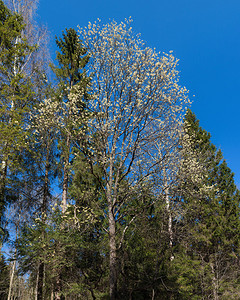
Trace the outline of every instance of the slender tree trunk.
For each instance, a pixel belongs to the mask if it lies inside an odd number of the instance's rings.
[[[67,196],[68,190],[69,170],[69,164],[70,140],[70,134],[67,134],[65,147],[67,147],[63,150],[64,156],[64,163],[63,178],[63,182],[62,201],[62,213],[66,213],[65,212],[67,208]],[[57,280],[55,289],[55,293],[54,299],[57,300],[63,300],[65,296],[61,296],[62,287],[61,282],[61,271],[59,271],[59,273],[57,276]]]
[[[114,205],[116,201],[115,196],[116,198],[116,195],[112,196],[113,186],[113,155],[110,159],[109,170],[109,181],[107,182],[106,189],[107,187],[106,193],[108,205],[108,209],[109,229],[109,248],[110,252],[109,257],[109,266],[110,276],[109,280],[110,296],[110,300],[115,300],[117,296],[117,263],[116,230],[116,221],[114,215]],[[107,171],[106,169],[106,173],[107,175]],[[115,185],[117,184],[115,181]]]
[[[61,277],[61,271],[57,277],[55,289],[55,295],[54,300],[64,300],[64,296],[61,295],[62,290]]]
[[[56,288],[54,300],[61,300],[61,293],[60,295],[61,292],[60,281],[61,280],[57,279],[56,286]]]
[[[115,300],[117,295],[117,262],[116,243],[116,223],[114,217],[113,209],[112,205],[109,205],[109,239],[110,255],[109,259],[110,273],[110,298],[111,300]]]
[[[212,263],[210,263],[210,265],[212,273],[212,278],[213,294],[213,299],[215,300],[219,300],[218,293],[218,287],[217,280],[214,268],[214,264]]]
[[[70,140],[70,136],[68,133],[66,141],[66,150],[64,160],[64,166],[63,183],[62,201],[62,206],[63,214],[66,210],[67,204],[67,198],[68,186],[69,168],[69,156]]]
[[[13,255],[14,261],[12,265],[12,269],[10,278],[9,289],[8,296],[7,300],[15,299],[14,298],[14,296],[12,296],[13,286],[15,273],[16,267],[17,248],[15,246],[14,257]],[[16,226],[16,235],[15,240],[19,239],[18,238],[19,225],[21,216],[19,213],[19,218],[18,222]]]
[[[37,291],[37,300],[42,300],[43,298],[43,286],[44,270],[44,263],[42,262],[40,262],[38,269],[38,274]]]
[[[170,206],[170,202],[169,189],[166,177],[166,174],[165,177],[165,194],[166,208],[168,216],[168,227],[169,241],[169,245],[171,253],[170,261],[171,259],[171,262],[174,258],[172,251],[173,241],[172,221],[172,218]]]
[[[39,275],[39,268],[38,266],[37,274],[36,283],[34,293],[34,299],[37,300],[38,294],[38,289]]]
[[[7,170],[7,160],[3,160],[2,163],[1,169],[0,186],[0,224],[1,222],[1,218],[5,203],[5,188],[6,184]]]
[[[43,194],[42,211],[42,217],[44,221],[46,217],[47,202],[47,200],[49,189],[49,175],[50,165],[49,161],[50,151],[50,141],[49,141],[47,146],[46,161],[45,167],[44,184]]]
[[[0,180],[0,227],[1,225],[1,219],[4,208],[5,202],[5,194],[6,184],[8,169],[8,152],[7,150],[8,146],[8,142],[5,142],[4,148],[3,149],[3,153],[5,152],[5,154],[3,154],[2,164],[1,163]],[[13,105],[12,103],[11,110],[13,109]],[[9,122],[10,125],[11,121],[11,119]],[[3,246],[1,245],[0,245],[1,247]]]
[[[43,195],[42,206],[41,210],[42,214],[42,221],[45,222],[46,218],[47,205],[47,201],[49,186],[49,173],[50,165],[49,161],[50,151],[50,143],[48,140],[47,148],[45,170],[44,180]],[[43,295],[44,275],[44,265],[43,261],[40,261],[38,269],[38,273],[37,290],[37,300],[41,300],[43,299]],[[43,232],[42,231],[43,238],[44,240],[44,237],[45,233]]]
[[[15,255],[14,255],[15,257],[14,261],[12,265],[10,280],[8,295],[8,296],[7,300],[10,300],[12,298],[12,294],[13,284],[15,272],[16,264],[16,249],[15,251]]]
[[[51,300],[54,300],[54,291],[52,286],[51,293]]]
[[[155,290],[153,288],[152,292],[152,296],[151,300],[154,300],[155,298]]]

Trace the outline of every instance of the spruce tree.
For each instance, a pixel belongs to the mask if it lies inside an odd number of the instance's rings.
[[[237,297],[237,291],[239,287],[234,286],[232,277],[240,272],[236,264],[238,260],[239,246],[238,238],[240,229],[239,216],[239,205],[240,201],[239,192],[234,183],[233,174],[223,159],[222,153],[210,142],[210,134],[199,126],[199,122],[189,109],[185,118],[183,133],[182,150],[181,148],[182,161],[179,171],[179,189],[176,193],[178,196],[178,204],[182,210],[177,222],[178,238],[176,242],[176,259],[174,267],[179,270],[177,282],[178,281],[180,292],[187,299],[198,299],[200,295],[214,299],[218,299],[231,287],[233,297]]]
[[[85,114],[84,112],[85,106],[83,101],[86,97],[85,91],[88,80],[85,76],[85,72],[80,68],[86,64],[80,62],[81,58],[79,58],[87,52],[82,47],[75,30],[69,29],[62,39],[57,39],[57,43],[61,51],[57,55],[57,59],[59,63],[59,67],[53,67],[58,80],[58,86],[53,94],[51,88],[46,88],[45,97],[40,104],[35,107],[31,114],[31,122],[30,129],[35,140],[32,144],[35,162],[34,163],[38,170],[37,175],[39,178],[39,186],[38,195],[41,200],[40,211],[35,213],[38,217],[41,225],[35,224],[34,220],[24,226],[19,242],[21,243],[21,250],[19,253],[21,260],[21,268],[23,272],[27,270],[31,271],[32,277],[36,283],[36,290],[37,299],[43,299],[47,287],[52,290],[57,300],[64,292],[64,286],[65,282],[70,284],[70,280],[64,280],[73,275],[66,274],[68,267],[61,263],[60,267],[56,264],[51,266],[46,259],[49,255],[48,250],[42,251],[38,245],[34,244],[35,257],[31,255],[31,265],[28,269],[26,257],[28,250],[21,241],[40,236],[41,244],[49,244],[49,235],[46,231],[51,232],[51,236],[55,241],[51,247],[57,247],[60,253],[58,258],[59,262],[66,261],[69,255],[69,243],[74,244],[74,250],[79,243],[77,239],[74,241],[78,233],[77,229],[71,228],[69,224],[58,222],[65,220],[64,218],[52,219],[51,209],[49,212],[49,207],[51,199],[50,189],[54,170],[57,171],[54,167],[59,160],[56,154],[60,154],[60,161],[63,166],[62,174],[63,180],[62,213],[66,218],[69,213],[67,203],[67,194],[69,183],[70,169],[69,171],[70,161],[73,157],[71,153],[73,145],[73,139],[82,128]],[[51,278],[47,279],[49,268],[52,268]],[[82,94],[75,97],[76,90]],[[50,223],[53,224],[50,228],[46,225]],[[32,222],[35,227],[30,227]],[[72,253],[73,259],[77,259]],[[50,286],[45,280],[49,280]],[[70,235],[71,239],[65,238]],[[81,60],[87,61],[85,57]],[[61,210],[58,207],[59,215]],[[44,85],[41,90],[45,90]]]
[[[58,66],[51,66],[56,75],[58,83],[54,95],[44,101],[40,108],[40,113],[35,114],[39,116],[41,122],[50,124],[50,131],[56,134],[54,138],[58,145],[58,152],[60,156],[59,162],[60,168],[59,177],[61,178],[62,196],[61,206],[62,214],[68,214],[68,191],[71,173],[70,166],[73,155],[73,141],[78,143],[80,133],[85,121],[85,101],[87,97],[87,87],[89,80],[86,76],[84,68],[87,63],[88,59],[86,52],[81,43],[75,30],[73,29],[67,29],[62,38],[56,38],[56,43],[60,50],[57,54],[57,58]],[[69,254],[67,250],[69,246],[62,238],[67,225],[63,224],[56,224],[55,243],[62,252],[62,259],[66,259]],[[60,299],[64,291],[65,274],[67,267],[62,266],[56,272],[53,286],[56,299]],[[74,243],[74,239],[77,231],[73,234],[74,228],[71,234],[72,238],[71,242]],[[42,259],[41,267],[44,263],[46,269],[48,264]],[[39,294],[39,299],[41,299],[42,289],[40,287]],[[47,216],[46,222],[50,222]],[[76,239],[75,245],[79,244]]]
[[[89,78],[87,78],[86,73],[84,69],[88,61],[88,57],[86,49],[83,46],[75,30],[71,28],[66,30],[66,33],[63,32],[63,37],[55,40],[60,51],[57,54],[58,67],[52,67],[58,80],[58,89],[56,95],[57,101],[59,101],[59,108],[58,112],[60,116],[60,120],[59,124],[60,130],[60,134],[59,145],[61,154],[61,158],[63,166],[62,201],[63,212],[66,210],[70,171],[69,168],[70,159],[73,142],[73,137],[76,131],[79,132],[82,125],[83,125],[85,117],[85,106],[84,101],[87,97],[87,87],[89,83]]]

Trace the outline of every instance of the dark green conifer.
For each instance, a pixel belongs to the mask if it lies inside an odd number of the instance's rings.
[[[66,33],[63,32],[63,38],[56,38],[57,45],[60,50],[57,54],[58,67],[52,66],[58,80],[58,88],[56,96],[60,104],[60,108],[58,113],[62,116],[62,122],[60,130],[59,148],[60,148],[63,167],[62,200],[63,212],[66,208],[69,182],[69,164],[73,141],[74,136],[78,134],[85,121],[85,107],[86,109],[85,101],[87,97],[87,87],[90,80],[86,75],[86,71],[84,69],[88,61],[88,57],[86,49],[83,46],[75,30],[71,28],[66,30]],[[69,104],[70,100],[70,94],[79,94],[79,90],[82,96],[76,96],[77,100],[74,104]]]
[[[233,277],[240,273],[237,264],[240,249],[238,239],[240,231],[239,212],[240,196],[234,182],[233,174],[222,157],[222,153],[210,142],[210,134],[199,126],[199,122],[189,109],[185,117],[182,150],[182,163],[179,172],[179,189],[177,193],[182,212],[178,222],[178,243],[175,265],[179,272],[178,282],[181,293],[187,299],[197,299],[201,295],[215,299],[221,296],[225,295],[227,286],[232,290],[231,294],[236,296],[236,293],[239,286],[233,286]]]

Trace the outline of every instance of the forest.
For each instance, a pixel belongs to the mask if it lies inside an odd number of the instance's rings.
[[[159,52],[147,46],[131,28],[131,18],[119,23],[112,21],[107,24],[98,21],[83,28],[66,28],[55,40],[58,50],[54,58],[50,58],[48,30],[36,22],[37,0],[0,0],[0,300],[149,300],[240,299],[240,194],[234,182],[234,174],[228,166],[221,151],[211,141],[210,133],[203,129],[191,108],[188,90],[179,84],[178,60],[170,53]]]

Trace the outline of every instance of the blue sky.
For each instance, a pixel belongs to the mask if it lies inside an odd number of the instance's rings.
[[[98,17],[105,23],[113,19],[120,22],[131,16],[133,20],[133,30],[137,33],[141,33],[141,37],[150,47],[154,47],[159,51],[167,52],[173,49],[173,53],[179,60],[180,82],[188,88],[190,97],[193,101],[192,110],[200,120],[200,124],[203,128],[211,133],[213,143],[222,150],[224,156],[229,166],[235,174],[235,182],[240,189],[240,124],[239,120],[240,104],[240,97],[238,89],[240,85],[240,0],[147,0],[127,0],[116,1],[104,0],[80,1],[76,0],[39,0],[39,6],[38,13],[40,22],[48,26],[50,33],[53,59],[55,55],[54,37],[61,35],[62,30],[71,27],[77,29],[77,25],[84,27],[89,21],[94,22]]]

